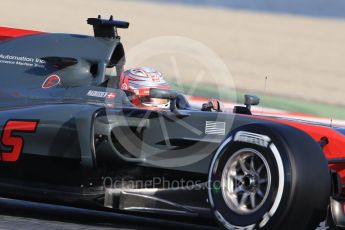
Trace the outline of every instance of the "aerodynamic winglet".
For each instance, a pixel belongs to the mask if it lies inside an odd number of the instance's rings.
[[[41,59],[54,66],[57,68],[61,69],[74,65],[78,63],[78,60],[74,58],[64,57],[43,57]]]

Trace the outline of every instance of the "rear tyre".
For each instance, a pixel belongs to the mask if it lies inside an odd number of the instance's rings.
[[[328,164],[320,147],[308,134],[291,127],[278,124],[251,124],[242,127],[232,132],[219,148],[214,156],[209,172],[208,191],[210,205],[218,222],[226,229],[278,229],[282,230],[301,229],[315,229],[326,216],[331,190],[330,174]]]

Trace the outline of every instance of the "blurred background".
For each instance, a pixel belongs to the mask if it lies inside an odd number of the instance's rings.
[[[86,24],[86,17],[96,17],[99,13],[105,17],[112,15],[116,18],[127,20],[131,23],[129,30],[119,31],[127,52],[128,68],[142,66],[154,67],[162,71],[173,85],[186,93],[205,98],[215,97],[228,102],[241,102],[244,93],[253,93],[262,97],[262,110],[281,112],[287,111],[299,114],[305,114],[341,120],[345,120],[345,58],[345,2],[341,0],[260,0],[245,1],[241,0],[155,0],[149,1],[121,0],[99,0],[95,1],[79,0],[58,0],[54,1],[34,0],[23,1],[19,0],[2,0],[0,11],[2,26],[32,29],[49,32],[59,32],[93,34],[92,28]]]

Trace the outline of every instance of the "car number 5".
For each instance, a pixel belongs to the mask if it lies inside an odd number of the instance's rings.
[[[35,133],[38,125],[38,121],[16,120],[8,120],[4,126],[2,135],[1,140],[3,145],[6,147],[10,148],[10,151],[2,151],[1,154],[1,161],[8,162],[14,162],[18,160],[20,155],[22,152],[24,145],[25,141],[23,137],[18,134],[16,134],[17,132],[22,133]]]

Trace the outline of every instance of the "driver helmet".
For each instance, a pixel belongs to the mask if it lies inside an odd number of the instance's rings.
[[[169,108],[170,104],[169,100],[165,99],[151,98],[149,94],[150,94],[150,88],[170,89],[170,86],[165,80],[162,73],[153,68],[146,67],[142,68],[134,68],[126,70],[121,74],[120,79],[120,88],[123,90],[132,92],[131,101],[132,103],[138,106],[142,105],[146,106],[164,108]]]

